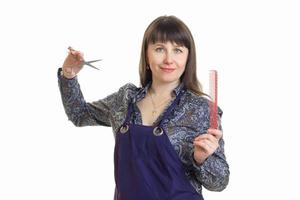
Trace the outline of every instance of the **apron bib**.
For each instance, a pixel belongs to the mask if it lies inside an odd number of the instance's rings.
[[[130,103],[125,122],[116,135],[116,141],[114,153],[115,177],[116,186],[114,199],[117,200],[203,200],[203,198],[191,185],[184,172],[185,171],[177,153],[171,143],[165,131],[161,125],[162,121],[167,118],[170,113],[178,103],[181,96],[185,91],[183,88],[171,105],[170,105],[157,126],[150,126],[138,125],[130,123],[130,117],[133,111],[133,104]]]

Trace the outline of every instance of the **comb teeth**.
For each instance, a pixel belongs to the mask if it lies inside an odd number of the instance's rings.
[[[218,90],[217,92],[218,87],[217,86],[218,80],[217,71],[215,70],[210,70],[209,77],[209,94],[211,98],[210,105],[210,128],[215,129],[219,128],[218,127],[217,114],[218,114],[217,110],[218,111],[217,101],[218,99],[217,94]]]

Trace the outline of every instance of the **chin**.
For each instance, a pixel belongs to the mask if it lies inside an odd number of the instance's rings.
[[[166,78],[162,78],[160,81],[163,83],[169,83],[180,82],[180,78],[174,77],[164,77]]]

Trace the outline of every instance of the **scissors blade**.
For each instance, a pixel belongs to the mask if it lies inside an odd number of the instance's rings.
[[[95,69],[99,70],[99,69],[88,62],[84,61],[84,64],[89,66]]]
[[[98,60],[86,61],[84,62],[91,63],[101,61],[103,59],[96,59]]]

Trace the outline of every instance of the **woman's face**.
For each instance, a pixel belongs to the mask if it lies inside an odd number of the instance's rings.
[[[159,83],[167,83],[178,82],[185,69],[186,64],[188,56],[188,49],[183,46],[178,46],[177,44],[169,42],[164,43],[159,43],[149,44],[147,51],[147,62],[150,67],[152,74],[152,80]]]

